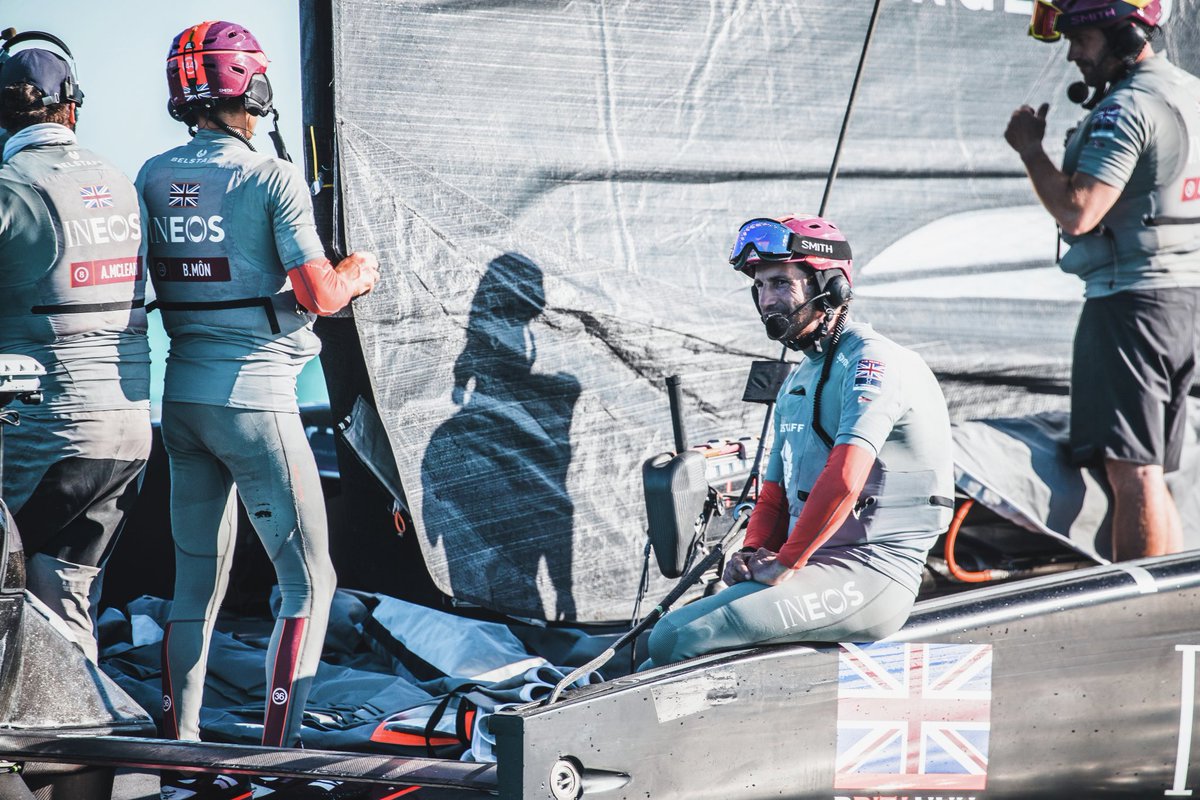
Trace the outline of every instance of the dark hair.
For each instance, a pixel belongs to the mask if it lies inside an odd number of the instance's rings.
[[[58,103],[47,106],[43,105],[40,91],[30,83],[21,83],[3,87],[0,91],[0,127],[12,132],[40,123],[55,123],[69,127],[71,122],[71,110],[68,103]]]
[[[245,102],[242,96],[230,97],[214,98],[203,105],[197,104],[189,106],[184,121],[191,125],[198,124],[198,113],[202,113],[209,119],[226,113],[239,111],[245,108]]]

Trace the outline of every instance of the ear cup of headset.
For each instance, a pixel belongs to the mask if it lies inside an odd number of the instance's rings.
[[[839,269],[818,272],[818,285],[819,291],[828,293],[827,301],[832,308],[839,308],[847,303],[852,299],[853,291],[850,283]]]
[[[1110,30],[1109,37],[1109,44],[1115,57],[1122,60],[1130,60],[1136,58],[1141,52],[1144,47],[1150,40],[1150,33],[1137,23],[1131,22]]]
[[[197,124],[196,107],[191,105],[181,106],[173,106],[168,98],[167,106],[168,114],[175,120],[186,124],[192,126]]]
[[[273,107],[273,90],[265,73],[257,73],[252,75],[243,98],[244,106],[249,113],[256,116],[264,116],[270,113]]]
[[[0,65],[12,55],[10,51],[12,47],[20,43],[37,42],[47,42],[54,45],[65,54],[66,58],[52,53],[68,66],[68,78],[63,81],[59,90],[61,101],[74,103],[77,109],[83,107],[84,93],[76,78],[77,70],[72,52],[62,39],[46,32],[34,30],[17,33],[11,28],[4,30],[3,43],[0,47]]]

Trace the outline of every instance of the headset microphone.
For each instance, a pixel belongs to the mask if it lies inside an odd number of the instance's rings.
[[[1067,88],[1067,94],[1070,101],[1077,104],[1083,104],[1088,98],[1089,93],[1087,84],[1083,82],[1074,82]]]
[[[768,338],[777,341],[784,339],[793,326],[792,318],[808,306],[817,301],[828,296],[830,292],[823,292],[794,308],[785,314],[777,312],[763,315],[762,319]]]
[[[1094,87],[1090,97],[1088,96],[1089,88],[1087,84],[1082,82],[1074,82],[1068,88],[1067,93],[1070,100],[1075,103],[1081,104],[1084,109],[1089,110],[1094,109],[1105,96],[1108,90],[1108,84],[1103,85],[1098,87]]]

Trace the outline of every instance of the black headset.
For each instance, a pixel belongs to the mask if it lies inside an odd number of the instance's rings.
[[[261,117],[266,116],[273,111],[273,91],[266,73],[255,73],[251,77],[243,98],[244,105],[248,113]]]
[[[1120,80],[1132,70],[1137,62],[1137,58],[1148,43],[1158,52],[1165,45],[1161,26],[1148,26],[1140,21],[1130,20],[1124,23],[1102,29],[1111,54],[1123,64],[1123,70],[1113,81]],[[1068,97],[1072,102],[1080,104],[1087,110],[1093,110],[1105,96],[1111,87],[1110,82],[1093,88],[1089,97],[1089,85],[1079,80],[1068,87]]]
[[[68,57],[64,59],[56,55],[68,65],[68,76],[61,85],[59,92],[59,102],[70,102],[75,104],[77,108],[83,106],[84,94],[76,79],[77,67],[72,52],[63,40],[50,33],[34,30],[18,33],[11,27],[0,32],[0,67],[12,56],[10,49],[16,45],[33,41],[49,42],[58,48]],[[0,93],[0,108],[3,107],[2,93]]]
[[[1127,69],[1131,68],[1136,59],[1146,45],[1151,42],[1151,32],[1142,24],[1131,20],[1126,24],[1122,24],[1106,29],[1106,36],[1112,53],[1125,64]]]
[[[847,304],[853,297],[853,290],[851,284],[840,269],[813,270],[809,268],[803,268],[812,273],[809,277],[814,281],[816,290],[813,300],[824,295],[825,304],[834,310]],[[758,286],[751,284],[751,295],[756,308],[760,311]]]
[[[829,333],[828,324],[835,310],[845,307],[853,297],[851,284],[840,269],[813,270],[805,267],[805,272],[812,272],[805,278],[811,280],[815,291],[810,299],[786,312],[762,315],[757,284],[751,286],[752,298],[765,326],[768,338],[782,342],[788,349],[801,350],[815,345],[820,350],[820,343]],[[800,311],[818,301],[822,302],[824,317],[815,331],[800,339],[788,338],[787,334],[795,327],[793,319]],[[839,318],[838,331],[846,315]]]
[[[840,269],[827,269],[825,270],[817,270],[814,277],[818,293],[825,293],[828,305],[834,309],[839,308],[847,304],[853,298],[853,292],[851,284]]]
[[[273,105],[273,91],[266,73],[254,73],[250,78],[246,90],[241,96],[243,106],[250,115],[262,117],[273,115],[274,129],[268,133],[279,158],[291,163],[292,159],[287,150],[279,129],[279,114]],[[214,99],[173,106],[168,98],[168,113],[174,119],[188,125],[190,130],[199,123],[196,113],[198,108],[205,108],[211,110],[214,106]],[[258,152],[252,143],[245,137],[215,117],[214,122],[226,133],[240,140],[252,151]]]
[[[254,116],[266,116],[274,111],[273,104],[273,90],[265,73],[256,73],[251,76],[246,89],[241,98],[245,109]],[[203,101],[172,105],[168,99],[168,112],[173,119],[192,125],[195,125],[195,109],[200,108],[213,109],[215,98]]]

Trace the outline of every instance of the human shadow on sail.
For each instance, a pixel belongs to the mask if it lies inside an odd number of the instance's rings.
[[[536,373],[537,346],[531,324],[546,304],[542,269],[521,254],[505,253],[492,260],[480,281],[469,314],[466,343],[454,366],[453,401],[460,409],[433,433],[422,463],[424,533],[432,545],[444,548],[447,575],[454,597],[498,610],[540,618],[567,620],[575,618],[572,571],[574,506],[565,483],[572,456],[570,428],[581,385],[570,373]]]

